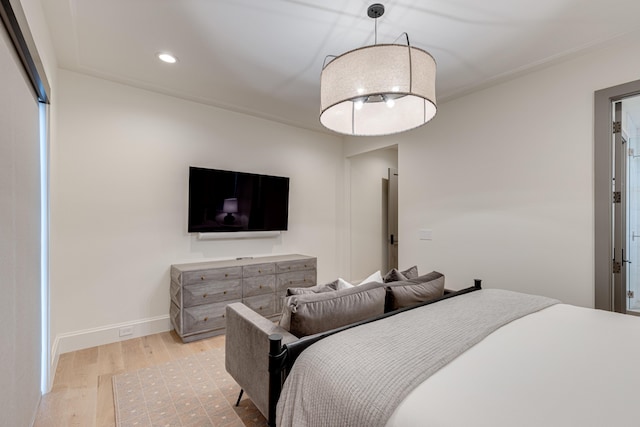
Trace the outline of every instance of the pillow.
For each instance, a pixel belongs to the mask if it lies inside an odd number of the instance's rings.
[[[383,278],[384,283],[394,282],[399,281],[404,281],[408,280],[408,278],[395,268],[394,268],[388,272]]]
[[[444,274],[434,271],[425,275],[404,281],[385,283],[387,295],[385,303],[385,312],[411,306],[437,298],[444,295],[444,287],[445,279]]]
[[[354,287],[354,285],[341,278],[338,278],[338,282],[336,290],[340,290],[352,288]]]
[[[407,279],[414,279],[419,277],[418,269],[415,265],[401,272]]]
[[[374,282],[379,283],[383,283],[383,280],[380,271],[378,270],[360,282],[356,285],[354,285],[347,281],[341,278],[338,278],[337,290],[346,289],[368,283]]]
[[[322,285],[318,285],[310,287],[301,287],[287,288],[286,292],[286,296],[297,295],[308,293],[316,293],[329,292],[337,289],[338,284],[338,280]]]
[[[408,269],[403,271],[399,271],[395,268],[391,269],[383,278],[384,283],[399,281],[404,281],[409,279],[413,279],[418,277],[418,271],[417,266],[413,266]]]
[[[368,283],[360,286],[334,291],[313,294],[309,293],[291,296],[286,298],[280,325],[299,338],[333,329],[376,316],[384,313],[386,291],[380,283]]]
[[[360,282],[359,285],[372,282],[383,283],[383,279],[380,271],[379,270],[374,273]]]

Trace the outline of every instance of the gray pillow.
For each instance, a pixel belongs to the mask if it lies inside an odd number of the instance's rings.
[[[372,282],[350,288],[336,291],[295,295],[286,298],[280,325],[297,337],[312,335],[373,317],[384,313],[386,291],[383,284]]]
[[[395,268],[391,269],[383,278],[384,283],[399,281],[405,281],[409,279],[413,279],[418,277],[418,271],[417,266],[413,266],[408,269],[401,271]]]
[[[418,269],[415,265],[401,272],[407,279],[414,279],[419,277]]]
[[[408,307],[440,297],[444,295],[444,287],[445,279],[444,274],[434,271],[425,275],[412,279],[404,281],[398,281],[385,284],[387,293],[385,305],[385,312]]]
[[[286,296],[306,294],[307,293],[315,293],[330,292],[336,290],[338,284],[338,280],[322,285],[318,285],[310,287],[301,287],[287,288],[286,292]]]

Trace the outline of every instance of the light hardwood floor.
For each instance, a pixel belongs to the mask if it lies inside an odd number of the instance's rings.
[[[186,357],[193,354],[217,348],[224,347],[224,335],[184,344],[174,332],[165,332],[64,354],[60,355],[58,366],[55,375],[52,391],[43,396],[35,423],[35,427],[115,427],[115,417],[112,380],[113,376],[123,372],[135,370]],[[253,415],[251,422],[240,421],[239,425],[265,425],[265,419],[258,413],[259,420]],[[230,402],[236,398],[239,387],[234,382],[234,388],[225,396]],[[257,412],[251,402],[245,397],[241,403],[243,407],[251,406]]]

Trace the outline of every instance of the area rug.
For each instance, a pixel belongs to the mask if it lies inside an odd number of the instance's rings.
[[[234,404],[240,389],[226,372],[224,366],[224,349],[215,349],[184,358],[113,376],[113,387],[116,423],[116,427],[156,427],[206,427],[210,426],[239,427],[265,425],[265,420],[250,401],[245,398],[237,408]]]

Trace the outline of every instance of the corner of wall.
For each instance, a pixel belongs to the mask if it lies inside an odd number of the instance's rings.
[[[172,328],[168,314],[156,317],[109,325],[103,327],[88,329],[61,334],[57,334],[52,345],[51,356],[51,363],[47,387],[47,392],[51,390],[60,355],[65,353],[131,339],[172,330]],[[131,333],[124,336],[120,336],[120,331],[125,328],[130,329]]]

